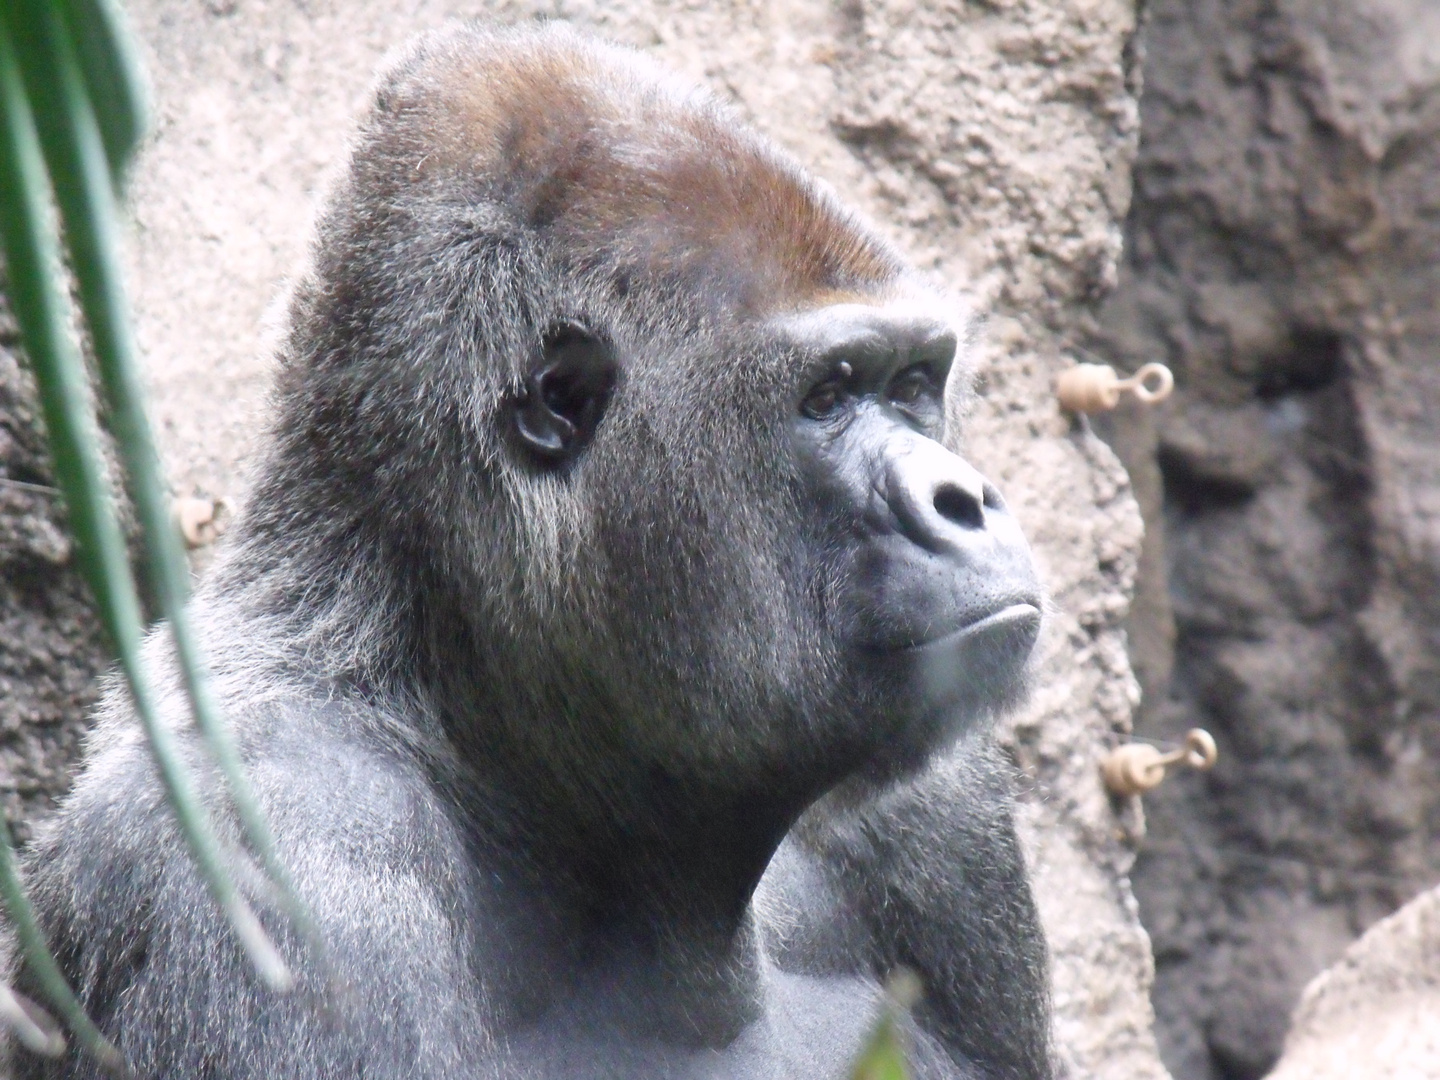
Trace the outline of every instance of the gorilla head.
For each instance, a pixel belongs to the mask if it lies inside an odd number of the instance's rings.
[[[848,775],[894,776],[1015,693],[1039,620],[1037,588],[1024,542],[994,488],[939,441],[948,434],[945,391],[965,329],[888,248],[812,180],[708,96],[673,82],[636,57],[555,29],[522,37],[466,32],[427,40],[387,77],[356,144],[350,174],[321,225],[313,276],[299,297],[282,373],[278,438],[257,494],[239,565],[297,625],[297,643],[349,685],[420,692],[473,770],[593,855],[623,837],[734,844],[743,817],[748,881],[803,807]]]
[[[607,971],[656,969],[652,1037],[725,1047],[758,1018],[810,1015],[820,989],[781,1009],[765,962],[834,975],[835,963],[759,955],[750,900],[773,855],[806,809],[843,784],[855,807],[876,807],[950,742],[1014,699],[1040,622],[1039,591],[1022,536],[994,488],[942,443],[955,435],[945,404],[965,326],[889,248],[783,156],[708,96],[673,82],[642,59],[560,29],[496,34],[465,27],[423,39],[382,81],[293,302],[278,388],[278,419],[246,514],[198,602],[219,684],[299,880],[335,942],[336,963],[399,1019],[342,1047],[375,1073],[414,1042],[404,1011],[437,997],[454,1005],[454,1045],[507,1034],[590,994],[590,1016],[634,1006]],[[1023,1062],[1005,1075],[1036,1075],[1044,1056],[1043,955],[1003,795],[990,766],[918,810],[874,810],[869,856],[811,854],[857,928],[834,935],[845,978],[875,980],[902,961],[931,979],[937,1036],[955,1061]],[[204,1022],[187,986],[155,989],[127,1044],[172,1068]],[[924,880],[954,882],[941,914],[899,926],[907,882],[882,840],[893,819],[897,835],[947,853]],[[828,886],[800,889],[792,921],[827,924]],[[75,837],[88,801],[118,803],[113,762],[106,793],[84,779],[68,814]],[[292,1051],[285,1075],[352,1075],[315,1050],[315,1063]],[[459,973],[441,989],[421,960],[453,948]],[[230,1058],[223,1075],[264,1075],[258,1048]],[[667,1065],[614,1065],[623,1075],[690,1075]],[[223,928],[167,931],[169,942],[223,937]],[[739,1075],[787,1075],[763,1053]],[[145,964],[158,979],[166,961],[153,944]],[[853,1046],[854,1007],[835,1046]],[[154,786],[137,764],[136,791]]]

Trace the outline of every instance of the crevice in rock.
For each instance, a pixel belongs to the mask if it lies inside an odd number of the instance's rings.
[[[1124,409],[1095,423],[1129,467],[1148,527],[1140,581],[1128,628],[1132,656],[1145,693],[1136,732],[1165,741],[1198,724],[1215,734],[1222,756],[1212,774],[1176,777],[1144,798],[1148,826],[1132,879],[1158,963],[1153,999],[1162,1054],[1177,1080],[1257,1080],[1277,1061],[1300,991],[1362,931],[1440,877],[1440,679],[1433,645],[1440,636],[1440,556],[1428,507],[1440,496],[1440,374],[1433,297],[1440,290],[1433,178],[1440,169],[1440,60],[1420,62],[1410,45],[1429,0],[1378,0],[1362,9],[1224,0],[1153,0],[1148,9],[1141,146],[1121,280],[1091,345],[1126,370],[1159,358],[1176,370],[1177,394],[1155,411]]]

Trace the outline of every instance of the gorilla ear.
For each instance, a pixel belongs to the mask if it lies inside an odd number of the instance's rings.
[[[520,439],[527,449],[545,464],[560,465],[576,457],[593,435],[607,406],[617,380],[618,363],[613,347],[578,322],[566,321],[556,325],[546,334],[539,360],[528,376],[525,387],[515,404],[515,426]]]

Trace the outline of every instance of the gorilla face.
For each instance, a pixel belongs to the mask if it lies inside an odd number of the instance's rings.
[[[1023,686],[1023,671],[1040,626],[1041,592],[1023,536],[996,489],[969,464],[939,443],[945,427],[945,387],[957,349],[956,329],[921,303],[886,306],[836,304],[781,323],[805,359],[793,399],[789,441],[808,493],[802,530],[814,561],[831,563],[837,588],[827,599],[845,656],[846,681],[860,697],[883,700],[879,764],[914,764],[977,716],[1012,703]]]
[[[572,320],[552,332],[515,405],[513,424],[521,445],[545,468],[576,468],[575,484],[620,479],[619,489],[598,498],[632,508],[612,519],[610,581],[620,583],[612,605],[621,612],[660,610],[651,647],[614,667],[646,672],[653,694],[655,671],[670,668],[678,698],[668,705],[673,720],[707,697],[714,713],[744,701],[748,734],[765,733],[755,709],[811,737],[816,732],[793,714],[827,711],[830,738],[849,760],[883,776],[913,766],[976,718],[1012,703],[1023,687],[1023,671],[1040,626],[1041,592],[1024,538],[993,485],[939,442],[945,428],[945,387],[956,355],[957,331],[930,303],[842,303],[767,321],[761,334],[772,363],[772,401],[748,391],[729,410],[714,399],[710,417],[673,417],[674,400],[693,404],[693,394],[643,394],[667,377],[688,380],[689,366],[671,357],[655,369]],[[642,492],[635,469],[644,442],[623,418],[639,410],[661,431],[668,404],[674,426],[658,440],[686,462],[725,454],[728,469],[670,467],[652,458],[638,467],[651,482]],[[768,667],[761,655],[749,657],[750,684],[742,689],[734,678],[741,641],[788,643],[828,685],[804,686],[783,661]],[[604,431],[595,468],[584,460],[623,374],[628,385],[617,392],[618,432]],[[793,759],[793,740],[771,731],[763,744]],[[623,637],[643,650],[646,628],[630,624]],[[777,685],[804,691],[789,709]],[[707,675],[720,668],[732,678],[707,688]],[[756,473],[770,491],[756,491]]]

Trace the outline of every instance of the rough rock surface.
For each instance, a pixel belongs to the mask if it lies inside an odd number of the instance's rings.
[[[1158,357],[1173,365],[1180,385],[1172,402],[1151,418],[1127,411],[1106,426],[1130,468],[1148,520],[1146,562],[1129,631],[1146,698],[1139,731],[1167,739],[1199,723],[1218,736],[1221,763],[1208,777],[1179,777],[1146,798],[1150,831],[1133,878],[1159,967],[1154,995],[1163,1057],[1179,1080],[1238,1080],[1263,1075],[1280,1053],[1291,1011],[1306,983],[1368,926],[1440,877],[1440,394],[1440,7],[1431,0],[1156,0],[1148,6],[1141,147],[1120,286],[1107,304],[1098,345],[1127,367]],[[1357,1061],[1349,1075],[1380,1075]]]
[[[166,463],[178,494],[244,496],[244,466],[259,427],[270,369],[266,320],[273,326],[283,277],[297,266],[323,176],[342,159],[345,138],[381,55],[413,32],[453,15],[566,18],[642,48],[715,88],[872,218],[922,265],[993,315],[980,347],[986,375],[964,438],[971,454],[1003,487],[1031,537],[1054,598],[1035,701],[1007,730],[1025,776],[1024,830],[1054,955],[1059,1044],[1072,1076],[1164,1080],[1149,1026],[1150,952],[1127,884],[1134,807],[1112,805],[1098,783],[1097,760],[1127,730],[1136,696],[1121,629],[1135,572],[1142,525],[1123,470],[1105,444],[1058,414],[1050,389],[1067,341],[1081,335],[1092,303],[1113,283],[1136,134],[1132,0],[929,0],[785,0],[774,4],[668,2],[418,3],[402,14],[390,5],[319,0],[209,0],[190,4],[137,0],[129,5],[155,85],[158,127],[133,176],[133,292]]]
[[[1440,891],[1432,889],[1371,928],[1343,954],[1341,960],[1310,983],[1295,1014],[1283,1056],[1268,1080],[1349,1080],[1360,1075],[1374,1080],[1407,1080],[1440,1076]]]
[[[17,328],[4,301],[4,274],[0,267],[0,803],[19,842],[30,838],[29,822],[54,806],[55,796],[67,786],[84,731],[84,712],[97,698],[96,677],[108,664],[108,652],[87,590],[74,563],[75,548],[67,533],[63,502],[54,485],[32,381],[20,361]]]

